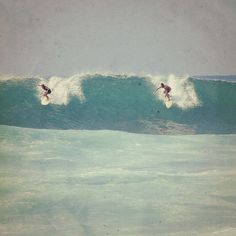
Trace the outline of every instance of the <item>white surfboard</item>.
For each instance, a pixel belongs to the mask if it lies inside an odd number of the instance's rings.
[[[50,99],[48,97],[48,100],[46,96],[42,96],[41,99],[41,105],[48,105],[50,103]]]
[[[166,108],[168,108],[168,109],[172,106],[172,102],[173,104],[171,97],[169,101],[168,98],[165,98],[164,103],[165,101]]]

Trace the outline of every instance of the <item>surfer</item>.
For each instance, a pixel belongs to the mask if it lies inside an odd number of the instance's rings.
[[[51,92],[51,89],[45,85],[43,84],[39,84],[40,87],[45,91],[43,95],[44,96],[48,99],[46,100],[49,100],[48,94],[52,93]]]
[[[169,94],[171,90],[171,86],[170,88],[169,86],[164,84],[165,83],[161,83],[161,86],[158,88],[157,88],[155,92],[159,89],[162,88],[164,89],[165,98],[166,96],[170,102],[170,94]]]

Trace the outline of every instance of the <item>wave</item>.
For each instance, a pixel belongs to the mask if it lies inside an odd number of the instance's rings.
[[[236,83],[236,75],[217,75],[213,76],[192,76],[193,79],[201,80],[216,81],[222,81]]]
[[[28,78],[9,76],[0,78],[0,101],[1,105],[0,124],[24,127],[36,128],[59,129],[91,129],[96,130],[101,129],[120,130],[139,133],[162,134],[187,134],[210,133],[235,133],[236,129],[236,123],[235,119],[236,111],[236,84],[230,82],[217,79],[213,80],[207,78],[203,79],[193,78],[186,76],[178,76],[172,75],[166,76],[138,75],[93,74],[79,74],[65,78],[53,76],[49,78],[42,78],[38,77]],[[173,105],[171,109],[165,109],[163,91],[154,92],[161,82],[171,86]],[[50,105],[41,107],[40,100],[42,93],[39,83],[44,83],[52,89],[52,93],[50,97]]]

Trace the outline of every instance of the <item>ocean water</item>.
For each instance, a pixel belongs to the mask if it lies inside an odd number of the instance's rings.
[[[235,76],[191,77],[136,75],[92,74],[81,74],[66,78],[54,77],[46,78],[24,78],[9,76],[0,78],[0,235],[83,235],[87,236],[100,235],[164,235],[168,236],[181,235],[236,235],[236,80]],[[163,91],[154,92],[161,82],[167,83],[172,89],[173,106],[168,110],[164,104]],[[51,104],[43,107],[40,103],[41,90],[37,85],[43,82],[53,90],[50,98]]]

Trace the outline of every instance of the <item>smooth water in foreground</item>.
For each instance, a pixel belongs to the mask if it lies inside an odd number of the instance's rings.
[[[0,130],[0,213],[0,231],[2,236],[15,235],[19,236],[40,235],[69,235],[101,236],[108,235],[195,235],[214,236],[225,235],[232,236],[236,234],[236,151],[235,147],[236,139],[236,134],[222,135],[184,135],[180,136],[136,134],[116,131],[44,130],[15,127],[1,125]]]

